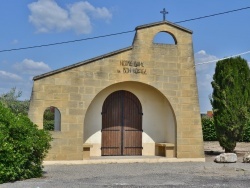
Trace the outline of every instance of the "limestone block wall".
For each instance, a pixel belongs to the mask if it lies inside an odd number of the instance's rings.
[[[196,80],[191,32],[185,30],[173,24],[165,22],[155,24],[138,27],[136,33],[133,44],[131,47],[90,60],[57,70],[34,78],[29,115],[30,119],[40,127],[38,128],[43,128],[43,114],[46,108],[50,106],[56,106],[61,114],[61,131],[53,132],[54,139],[52,143],[52,148],[47,156],[47,160],[82,160],[82,149],[84,130],[84,122],[86,111],[97,94],[109,86],[127,81],[133,81],[149,85],[160,91],[167,98],[175,116],[176,126],[176,158],[200,158],[204,157],[203,150],[203,144],[198,95]],[[158,44],[153,43],[154,36],[160,31],[164,31],[173,35],[176,41],[176,45]],[[137,67],[132,66],[137,63]]]

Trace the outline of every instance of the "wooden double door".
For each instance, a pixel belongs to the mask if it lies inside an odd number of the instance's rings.
[[[102,156],[110,156],[133,155],[142,155],[142,109],[141,104],[139,100],[135,95],[130,92],[123,90],[119,90],[109,95],[104,102],[102,109],[102,143],[101,150]]]

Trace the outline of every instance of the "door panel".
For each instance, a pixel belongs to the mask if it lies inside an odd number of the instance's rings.
[[[123,143],[123,154],[126,155],[141,155],[142,149],[142,120],[141,105],[138,99],[132,93],[128,92],[127,92],[123,95],[125,95],[124,100],[124,116],[123,118],[124,126],[123,139],[124,137]]]
[[[140,102],[137,97],[133,94],[127,91],[120,90],[113,93],[108,96],[103,105],[102,114],[102,155],[141,155],[142,151],[142,110]]]
[[[118,93],[116,93],[107,98],[105,102],[104,101],[103,109],[105,109],[102,113],[102,155],[121,155],[121,110],[122,110],[120,101],[122,96]]]

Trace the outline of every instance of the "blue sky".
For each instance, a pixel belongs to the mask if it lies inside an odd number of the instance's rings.
[[[162,20],[162,15],[159,13],[164,7],[169,13],[166,17],[168,21],[175,22],[227,11],[250,6],[250,1],[239,0],[211,0],[207,1],[195,0],[156,0],[152,1],[138,0],[128,0],[124,1],[110,0],[103,1],[97,0],[84,1],[80,0],[8,0],[1,2],[0,11],[0,50],[25,47],[86,38],[132,30],[137,26]],[[22,99],[29,99],[33,82],[32,81],[33,76],[69,65],[100,55],[132,45],[134,32],[127,34],[61,45],[0,53],[0,94],[8,91],[13,87],[23,91]],[[250,14],[250,8],[237,12],[178,24],[193,31],[193,41],[196,63],[200,63],[241,53],[243,52],[250,51],[250,26],[249,22]],[[196,67],[201,113],[211,109],[208,95],[212,94],[211,82],[215,67],[215,63],[200,65]],[[250,63],[250,53],[242,56]]]

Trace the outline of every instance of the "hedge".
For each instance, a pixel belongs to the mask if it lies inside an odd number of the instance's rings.
[[[203,117],[202,120],[202,124],[203,136],[203,140],[206,141],[217,141],[216,131],[215,130],[213,118],[205,117]]]
[[[245,142],[250,142],[250,120],[247,125],[245,130],[244,130],[242,139],[238,140],[240,141]]]
[[[38,128],[36,125],[31,122],[27,116],[20,114],[17,115],[11,112],[11,110],[5,107],[0,103],[0,183],[9,182],[42,176],[42,162],[46,155],[50,146],[51,136],[49,132]]]
[[[216,134],[215,128],[214,126],[214,122],[213,118],[207,117],[202,117],[202,124],[203,136],[203,140],[206,141],[216,141],[218,140]],[[245,142],[250,142],[250,121],[249,121],[242,135],[242,138],[238,141]]]

